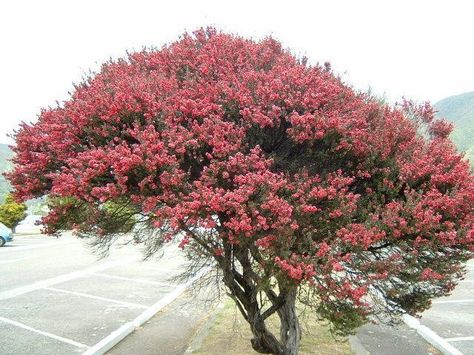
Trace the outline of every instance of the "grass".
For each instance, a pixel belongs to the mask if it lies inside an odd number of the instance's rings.
[[[202,341],[200,348],[192,353],[199,355],[238,355],[259,354],[252,349],[250,344],[251,334],[248,324],[242,317],[232,301],[228,300],[217,316],[214,322]],[[301,323],[303,333],[299,351],[300,355],[318,354],[319,355],[340,355],[353,354],[348,343],[347,339],[336,339],[331,335],[327,326],[320,322],[314,316],[306,315]],[[270,322],[269,328],[277,335],[278,323],[276,316]]]

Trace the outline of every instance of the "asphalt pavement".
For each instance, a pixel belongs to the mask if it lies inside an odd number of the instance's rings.
[[[209,315],[205,307],[198,306],[194,297],[186,294],[169,304],[181,286],[170,279],[182,270],[185,258],[175,244],[166,247],[164,259],[143,261],[140,247],[131,245],[113,249],[109,257],[100,260],[82,241],[68,234],[58,239],[39,235],[20,235],[11,243],[0,249],[0,355],[30,354],[35,355],[89,353],[128,324],[134,324],[146,314],[154,313],[162,304],[166,307],[142,326],[120,343],[110,350],[110,354],[142,353],[147,354],[180,354],[203,320]],[[432,308],[423,314],[420,323],[455,349],[455,354],[474,355],[474,260],[466,265],[470,271],[467,277],[450,296],[434,300]],[[423,339],[417,331],[403,324],[396,328],[370,324],[360,328],[356,338],[359,347],[355,348],[357,354],[404,355],[441,354],[438,350]]]
[[[431,329],[447,342],[461,353],[465,355],[474,355],[474,260],[467,262],[468,275],[455,289],[450,296],[439,298],[433,301],[433,307],[425,312],[420,320],[421,324],[425,325]]]
[[[130,245],[112,250],[111,255],[104,259],[99,259],[86,247],[82,241],[67,234],[58,239],[39,235],[25,235],[15,236],[15,241],[0,249],[0,354],[5,355],[29,354],[34,355],[83,353],[91,349],[95,349],[96,345],[127,324],[157,308],[161,300],[169,300],[179,285],[169,279],[179,273],[185,259],[176,246],[171,245],[165,249],[165,258],[143,262],[140,247]]]
[[[432,306],[428,311],[424,312],[419,320],[419,326],[414,329],[403,322],[395,327],[388,326],[381,324],[368,324],[360,328],[353,340],[353,348],[357,355],[365,355],[369,354],[378,355],[433,355],[442,353],[452,355],[474,355],[474,260],[467,262],[468,273],[465,280],[461,282],[449,296],[435,299]]]

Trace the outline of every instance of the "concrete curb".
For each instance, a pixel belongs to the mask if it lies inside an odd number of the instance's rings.
[[[223,309],[225,305],[225,301],[223,299],[215,308],[213,315],[204,323],[196,333],[193,338],[190,344],[184,353],[185,354],[191,354],[200,348],[204,339],[208,334],[212,326],[215,322],[217,317],[222,309]]]
[[[209,271],[207,268],[202,270],[186,283],[178,286],[164,297],[147,309],[133,320],[133,321],[126,323],[93,346],[84,352],[82,355],[102,355],[104,354],[139,327],[149,320],[158,312],[177,298],[191,285]]]
[[[419,335],[420,335],[428,342],[444,354],[449,355],[463,355],[461,352],[451,345],[444,339],[434,332],[434,331],[420,323],[419,320],[409,315],[405,314],[402,318],[405,324],[411,328],[416,330]]]
[[[370,352],[366,350],[366,349],[361,342],[359,338],[355,335],[351,335],[348,340],[351,348],[354,352],[357,355],[370,355]]]

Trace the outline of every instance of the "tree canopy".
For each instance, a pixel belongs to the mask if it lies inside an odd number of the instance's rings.
[[[421,312],[430,306],[430,299],[450,292],[464,273],[462,262],[471,257],[474,249],[473,212],[474,182],[467,163],[455,150],[448,138],[451,125],[433,118],[433,109],[427,104],[419,106],[406,102],[391,106],[346,85],[332,71],[329,65],[309,65],[305,58],[297,58],[271,37],[257,42],[209,29],[196,31],[159,50],[145,50],[105,64],[101,70],[76,87],[70,99],[60,106],[43,110],[36,124],[24,124],[16,134],[14,170],[9,176],[18,198],[26,199],[47,194],[59,199],[46,219],[51,232],[72,225],[82,233],[106,241],[123,231],[123,225],[133,220],[138,230],[148,230],[137,238],[145,242],[152,253],[164,242],[177,239],[193,258],[205,264],[211,259],[221,272],[224,283],[253,332],[252,347],[261,353],[296,354],[301,334],[294,303],[297,298],[319,316],[330,321],[336,333],[345,334],[379,313],[394,315]],[[272,334],[265,324],[271,314],[277,314],[281,322],[281,335]]]

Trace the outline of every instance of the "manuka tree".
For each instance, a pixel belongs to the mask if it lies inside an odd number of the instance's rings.
[[[164,242],[177,238],[194,260],[213,261],[222,274],[222,280],[253,333],[252,348],[261,353],[296,354],[301,335],[295,304],[297,299],[332,324],[335,333],[347,333],[380,312],[394,316],[407,312],[413,315],[430,307],[430,299],[449,293],[464,274],[462,263],[471,257],[474,245],[473,216],[474,181],[467,163],[447,138],[451,127],[443,121],[433,119],[433,111],[429,105],[416,106],[408,102],[392,106],[350,88],[334,75],[329,66],[309,65],[305,59],[297,59],[272,38],[257,42],[209,30],[200,30],[158,50],[146,50],[103,65],[100,71],[76,87],[69,100],[59,107],[43,110],[36,124],[23,124],[16,134],[15,169],[9,176],[20,200],[48,194],[55,203],[46,221],[51,232],[73,226],[84,235],[93,235],[104,241],[129,230],[130,223],[138,223],[132,230],[148,230],[146,242],[151,252]],[[266,323],[273,313],[280,319],[280,334],[272,334]]]

